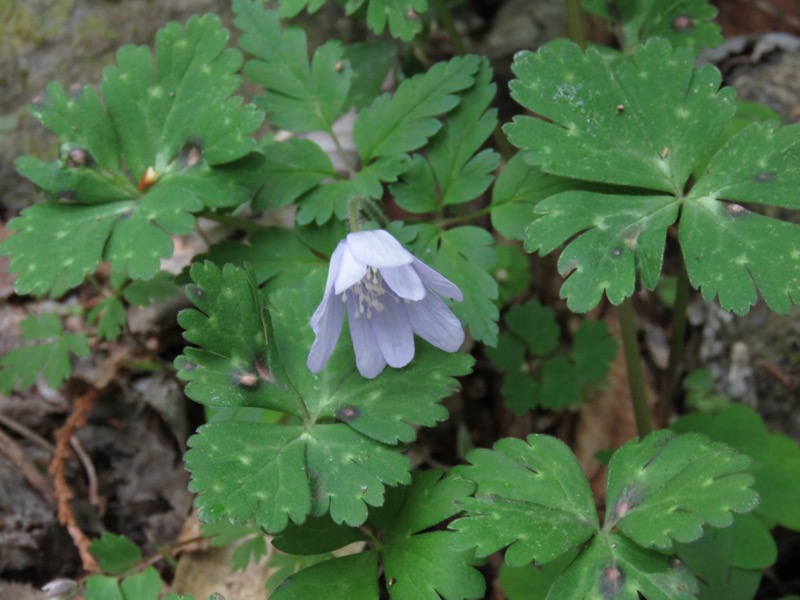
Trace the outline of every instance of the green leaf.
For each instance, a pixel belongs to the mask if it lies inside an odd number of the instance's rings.
[[[198,257],[197,261],[209,260],[221,267],[228,263],[252,268],[256,280],[260,284],[270,280],[277,288],[287,285],[294,285],[303,281],[311,272],[325,268],[327,264],[303,241],[298,236],[299,232],[276,228],[272,228],[266,231],[261,231],[251,234],[245,242],[227,240],[213,246],[210,252]]]
[[[476,547],[477,557],[487,556],[507,546],[505,560],[509,566],[520,566],[533,561],[537,564],[547,563],[590,538],[599,526],[593,497],[587,481],[569,448],[557,439],[543,435],[529,435],[526,440],[506,438],[496,442],[493,450],[477,449],[469,452],[466,458],[470,465],[454,469],[458,474],[475,482],[478,486],[475,498],[462,501],[466,514],[449,525],[456,532],[454,547],[463,548]]]
[[[582,381],[588,384],[595,384],[604,381],[610,370],[611,364],[616,357],[618,350],[618,345],[616,340],[610,332],[605,322],[586,319],[581,322],[574,336],[571,352],[572,361],[575,367],[575,372]]]
[[[493,227],[505,237],[509,239],[525,240],[525,228],[536,216],[535,206],[542,200],[563,191],[580,187],[581,182],[551,175],[525,161],[524,153],[520,152],[514,155],[499,174],[492,191],[491,218]]]
[[[355,600],[375,600],[379,599],[377,580],[377,561],[374,553],[360,553],[321,562],[306,568],[284,580],[269,597],[275,600],[307,600],[311,598],[345,598]]]
[[[468,374],[472,359],[468,356],[441,352],[419,341],[416,359],[405,369],[389,370],[373,381],[357,375],[351,341],[340,342],[323,373],[315,377],[307,370],[306,357],[313,335],[308,322],[323,289],[324,274],[318,271],[307,278],[303,287],[281,287],[269,296],[269,312],[250,273],[229,265],[222,271],[209,262],[192,268],[194,283],[187,292],[199,310],[186,310],[178,316],[187,340],[201,347],[188,349],[176,361],[180,377],[189,382],[185,391],[192,399],[210,406],[270,408],[298,418],[303,424],[272,425],[253,421],[216,421],[202,427],[192,439],[185,463],[193,475],[192,490],[202,492],[196,503],[205,519],[228,519],[240,523],[251,520],[272,534],[281,531],[290,520],[300,524],[310,515],[329,513],[335,522],[358,526],[367,518],[367,506],[382,505],[385,486],[409,481],[408,464],[395,445],[415,439],[414,425],[433,425],[448,414],[437,402],[458,386],[453,376]]]
[[[116,578],[99,575],[91,575],[86,579],[85,600],[127,600],[123,596]]]
[[[397,46],[390,41],[378,40],[377,41],[351,44],[346,46],[344,50],[344,58],[350,63],[352,72],[351,85],[346,106],[352,106],[359,110],[369,105],[381,92],[381,88],[389,71],[394,64],[397,52]]]
[[[408,489],[399,512],[390,522],[386,531],[386,543],[383,555],[386,579],[392,600],[424,600],[438,596],[445,600],[475,599],[484,597],[485,583],[480,573],[472,567],[475,561],[472,551],[468,549],[456,549],[451,545],[455,534],[445,531],[428,531],[440,522],[454,516],[459,510],[459,502],[465,500],[474,489],[472,482],[458,478],[442,478],[441,473],[432,470],[416,475],[412,486]]]
[[[751,408],[738,404],[731,404],[723,411],[715,415],[690,414],[680,418],[670,426],[677,432],[695,431],[707,435],[713,439],[727,444],[752,458],[753,462],[749,470],[755,478],[754,486],[762,500],[755,513],[770,527],[776,524],[795,530],[800,530],[800,447],[795,440],[783,435],[770,433],[757,413]]]
[[[484,351],[489,359],[499,368],[505,371],[513,371],[521,369],[525,361],[525,345],[519,338],[509,333],[504,332],[499,335],[496,347],[485,347]]]
[[[518,415],[523,415],[528,411],[536,408],[540,406],[542,401],[541,397],[542,393],[540,384],[531,377],[527,372],[520,371],[505,374],[501,388],[501,394],[508,408]]]
[[[710,152],[732,118],[735,109],[733,89],[719,90],[720,72],[709,64],[694,70],[692,52],[686,49],[672,49],[666,40],[654,39],[637,49],[634,56],[610,60],[592,47],[584,53],[573,43],[562,41],[550,42],[535,53],[521,52],[515,58],[513,69],[518,78],[510,83],[513,98],[526,108],[548,120],[520,115],[504,128],[513,144],[529,151],[525,158],[550,173],[579,179],[659,190],[668,194],[680,194],[697,163]]]
[[[714,442],[699,434],[690,433],[679,436],[668,430],[660,430],[641,440],[628,442],[615,453],[610,462],[606,497],[608,508],[604,530],[615,527],[643,547],[666,551],[671,549],[674,542],[690,542],[702,536],[703,526],[728,527],[733,523],[733,513],[745,513],[755,509],[759,501],[758,494],[752,489],[753,477],[747,471],[751,461],[748,457],[719,442]]]
[[[629,188],[559,193],[536,204],[538,215],[525,229],[526,249],[546,254],[566,243],[557,266],[567,279],[561,291],[571,310],[585,312],[596,306],[604,293],[616,305],[635,291],[638,277],[645,288],[654,289],[660,278],[666,231],[680,217],[679,238],[690,281],[708,299],[718,297],[723,308],[744,314],[760,295],[773,310],[787,313],[800,296],[800,272],[773,258],[777,256],[800,257],[800,226],[753,213],[739,202],[800,208],[795,191],[800,181],[800,172],[795,168],[800,152],[795,126],[779,128],[773,123],[754,123],[725,142],[735,106],[730,89],[718,90],[720,74],[712,67],[692,68],[690,50],[672,50],[665,41],[651,40],[631,57],[610,58],[590,49],[585,54],[567,42],[554,42],[534,54],[520,54],[515,62],[518,79],[511,84],[516,99],[543,118],[519,117],[506,129],[513,143],[529,151],[525,158],[550,173]],[[698,182],[687,191],[693,172]]]
[[[498,297],[496,302],[499,307],[509,304],[513,300],[527,292],[530,288],[532,277],[529,259],[520,247],[498,244],[495,247],[497,262],[493,275],[498,284]]]
[[[359,555],[361,559],[352,562],[369,563],[369,576],[374,583],[378,576],[377,554],[390,597],[394,600],[420,600],[437,597],[447,600],[477,599],[484,596],[485,580],[473,567],[476,561],[471,549],[455,550],[451,544],[454,534],[437,528],[440,523],[453,517],[459,510],[459,505],[474,489],[474,484],[459,477],[443,477],[440,472],[432,470],[415,474],[411,485],[389,490],[385,505],[370,512],[369,519],[360,532],[343,526],[337,526],[326,519],[312,520],[302,525],[290,526],[276,542],[278,547],[295,549],[305,553],[324,548],[335,549],[358,539],[381,539],[381,545]],[[286,582],[286,588],[292,590],[292,598],[318,598],[320,586],[345,590],[352,572],[340,559],[326,560],[327,567],[317,566],[304,570]],[[366,587],[368,575],[354,566]],[[369,598],[377,600],[376,590]]]
[[[290,18],[295,16],[300,13],[303,9],[307,7],[308,13],[312,14],[316,12],[325,4],[325,0],[282,0],[280,3],[280,16],[283,18]]]
[[[437,117],[450,111],[458,105],[460,99],[457,93],[472,86],[481,60],[476,55],[452,58],[449,62],[437,63],[425,73],[417,75],[401,83],[393,96],[385,94],[377,98],[371,106],[361,111],[355,123],[353,131],[356,147],[364,165],[376,158],[390,156],[415,150],[422,146],[441,129],[442,124]]]
[[[437,210],[444,206],[465,203],[481,195],[490,186],[500,155],[489,149],[478,152],[495,129],[497,122],[497,109],[486,110],[495,95],[496,86],[491,83],[492,71],[487,59],[483,58],[480,63],[473,87],[462,95],[461,103],[448,115],[446,127],[433,137],[427,149],[427,162],[417,155],[403,181],[390,187],[398,205],[411,212],[427,212]]]
[[[258,562],[267,552],[267,547],[265,539],[263,535],[257,534],[245,540],[236,546],[231,558],[231,566],[234,571],[242,571],[246,569],[251,562]]]
[[[90,551],[98,561],[99,566],[104,572],[116,575],[132,570],[143,557],[138,546],[125,536],[104,532],[99,539],[93,540],[90,546]]]
[[[577,549],[566,553],[545,565],[540,566],[532,564],[520,567],[510,567],[506,562],[500,565],[499,582],[507,600],[544,600],[551,586],[560,575],[572,562],[577,554]]]
[[[158,600],[162,587],[162,580],[155,568],[151,566],[138,573],[128,576],[122,580],[120,586],[124,600]]]
[[[552,308],[544,306],[536,300],[531,300],[524,304],[512,306],[504,318],[504,322],[515,335],[525,342],[532,355],[539,357],[552,353],[558,346],[560,334],[560,329],[555,320],[555,314]]]
[[[264,210],[289,205],[327,178],[336,178],[337,176],[329,158],[319,146],[310,140],[292,138],[283,142],[275,142],[265,145],[262,150],[266,160],[261,172],[266,183],[259,191],[253,201],[253,210]]]
[[[116,339],[120,333],[127,320],[125,308],[120,300],[115,297],[107,297],[99,301],[89,312],[87,316],[87,321],[92,322],[97,321],[97,334],[101,339],[112,340]]]
[[[210,165],[227,163],[243,157],[255,147],[254,141],[246,136],[259,126],[263,117],[250,106],[241,107],[239,98],[227,98],[239,88],[240,80],[236,74],[242,63],[241,53],[226,47],[229,36],[215,16],[192,17],[183,29],[177,22],[169,24],[158,32],[156,40],[156,60],[154,65],[148,48],[125,46],[117,54],[118,67],[106,68],[102,85],[103,96],[114,127],[117,131],[126,161],[136,180],[140,179],[148,167],[153,166],[159,171],[155,157],[171,160],[189,140],[200,146],[204,162]]]
[[[135,280],[128,283],[122,290],[122,297],[130,304],[136,306],[149,306],[147,305],[163,302],[176,296],[180,290],[173,275],[165,271],[161,271],[149,280]]]
[[[666,555],[641,548],[623,536],[611,533],[604,533],[594,538],[588,546],[552,586],[547,596],[547,600],[557,600],[563,598],[579,598],[589,600],[608,600],[645,598],[649,600],[696,600],[697,582],[692,574],[685,566],[674,562]]]
[[[277,536],[273,540],[273,545],[279,550],[286,553],[300,555],[317,555],[335,550],[364,539],[362,533],[357,529],[342,526],[331,520],[329,516],[310,518],[300,525],[291,523]]]
[[[158,31],[155,61],[148,48],[125,46],[117,54],[118,65],[106,68],[101,85],[103,99],[89,86],[68,95],[58,84],[50,84],[42,98],[30,107],[35,117],[63,139],[61,159],[47,164],[28,155],[17,160],[18,171],[44,190],[50,202],[28,208],[8,226],[18,232],[3,243],[2,251],[12,256],[11,269],[22,273],[15,283],[17,292],[41,295],[50,290],[57,296],[76,286],[103,261],[109,261],[116,272],[127,271],[132,278],[150,278],[160,269],[160,260],[173,252],[170,234],[186,234],[194,228],[193,214],[206,207],[235,206],[249,199],[252,191],[238,180],[226,164],[244,158],[256,143],[246,136],[258,127],[263,116],[229,95],[239,87],[240,53],[225,49],[228,35],[214,16],[190,18],[185,29],[173,23]]]
[[[733,566],[733,556],[737,551],[737,546],[747,542],[741,539],[734,539],[733,531],[737,524],[732,527],[722,530],[707,528],[700,539],[688,545],[676,544],[679,559],[697,576],[699,584],[697,597],[701,600],[751,600],[755,597],[761,578],[761,571]],[[737,515],[736,522],[745,517],[750,515]],[[767,531],[766,536],[772,539]]]
[[[565,357],[556,356],[542,362],[539,403],[541,407],[551,410],[560,410],[567,407],[576,405],[582,400],[580,377],[576,369]]]
[[[41,340],[40,343],[9,349],[0,359],[0,391],[7,393],[16,387],[22,389],[30,387],[40,372],[51,387],[57,387],[71,375],[72,369],[70,361],[70,354],[82,357],[89,355],[88,340],[84,335],[75,333],[64,333],[59,318],[52,314],[44,314],[38,317],[28,316],[20,325],[23,340]]]
[[[436,226],[423,224],[404,228],[417,238],[414,244],[415,253],[420,259],[456,284],[464,294],[464,301],[453,303],[451,307],[460,320],[468,325],[473,338],[492,346],[496,344],[498,331],[497,322],[499,311],[494,301],[499,293],[497,283],[490,273],[490,269],[496,264],[496,257],[493,246],[494,240],[489,232],[482,228],[471,226],[463,226],[441,232]]]
[[[368,2],[366,19],[368,27],[375,33],[379,35],[386,29],[387,23],[392,36],[405,41],[411,41],[422,28],[420,15],[425,13],[428,8],[427,0],[366,0]],[[360,9],[365,0],[348,0],[345,5],[346,14],[350,16]]]
[[[678,214],[678,205],[669,196],[631,197],[614,196],[584,192],[564,192],[540,202],[536,209],[543,214],[526,229],[526,251],[538,251],[543,255],[552,251],[567,239],[579,234],[562,252],[558,261],[559,272],[567,278],[561,290],[561,296],[567,298],[568,307],[574,312],[587,312],[598,304],[604,292],[615,306],[633,293],[637,280],[637,272],[641,274],[642,282],[648,289],[653,289],[660,277],[667,228],[674,222]]]
[[[743,314],[756,302],[756,289],[773,311],[788,314],[792,304],[800,301],[800,273],[774,257],[783,255],[794,261],[800,257],[800,226],[757,214],[738,204],[718,201],[726,200],[756,204],[767,204],[794,209],[800,208],[800,196],[796,193],[800,182],[800,170],[796,166],[800,156],[800,144],[797,140],[799,126],[777,127],[776,123],[757,123],[746,128],[727,142],[713,158],[691,191],[684,206],[680,227],[680,240],[691,284],[701,289],[705,298],[710,299],[717,295],[724,308]]]
[[[666,38],[673,46],[687,46],[693,48],[697,54],[701,48],[712,48],[721,44],[723,40],[719,26],[711,21],[717,14],[717,9],[706,0],[680,0],[667,4],[654,0],[584,0],[580,3],[584,9],[609,20],[613,25],[621,28],[621,42],[624,50],[631,50],[653,37]]]
[[[352,179],[336,181],[319,186],[300,199],[297,223],[301,225],[307,225],[313,222],[322,226],[334,216],[343,220],[347,217],[348,204],[353,197],[361,196],[376,199],[382,198],[384,194],[384,183],[396,181],[399,175],[407,169],[408,157],[404,154],[381,158],[358,171]]]
[[[278,12],[264,9],[261,0],[234,0],[233,7],[236,14],[235,25],[244,32],[240,39],[241,47],[255,57],[246,64],[244,72],[249,78],[266,89],[266,94],[257,98],[256,102],[267,112],[270,122],[277,127],[294,132],[331,131],[334,120],[343,112],[350,87],[351,72],[349,63],[343,61],[344,51],[339,41],[330,41],[316,50],[313,60],[309,63],[306,35],[301,28],[289,26],[282,31]]]

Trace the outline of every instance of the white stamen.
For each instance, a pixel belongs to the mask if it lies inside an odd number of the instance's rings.
[[[372,316],[374,311],[378,313],[382,312],[385,307],[380,297],[386,294],[387,290],[383,286],[383,280],[378,269],[369,266],[367,272],[362,280],[352,286],[349,290],[354,296],[358,306],[358,310],[355,314],[356,318],[361,314],[365,314],[369,320]]]

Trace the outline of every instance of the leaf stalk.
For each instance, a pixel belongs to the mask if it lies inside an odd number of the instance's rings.
[[[644,382],[644,376],[639,349],[632,298],[628,296],[618,307],[618,313],[622,334],[623,350],[627,371],[629,385],[638,435],[641,439],[653,431],[653,429]]]

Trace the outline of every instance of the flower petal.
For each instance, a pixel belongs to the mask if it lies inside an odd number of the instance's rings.
[[[356,366],[363,377],[370,379],[374,378],[381,373],[386,366],[386,362],[380,350],[369,322],[365,315],[358,313],[358,308],[352,294],[347,294],[347,301],[349,326],[356,359]]]
[[[380,351],[388,364],[393,367],[398,368],[406,366],[414,357],[414,341],[412,327],[408,317],[407,304],[403,301],[398,299],[391,294],[387,294],[383,303],[384,307],[383,311],[373,313],[369,321]]]
[[[324,314],[328,299],[334,293],[333,284],[340,268],[345,244],[344,239],[338,244],[331,257],[322,301],[317,308],[311,318],[310,323],[313,331],[317,334],[318,328],[318,324]]]
[[[348,234],[347,239],[348,246],[354,257],[363,264],[378,268],[393,267],[410,264],[414,259],[413,255],[409,252],[388,232],[384,230],[374,230],[372,231],[361,231]]]
[[[322,371],[330,357],[339,339],[343,319],[344,307],[340,297],[327,293],[312,318],[312,326],[316,335],[307,359],[307,366],[311,372],[316,373]]]
[[[353,256],[349,244],[345,242],[342,249],[342,256],[334,284],[334,290],[337,295],[342,293],[360,281],[367,272],[367,263],[360,261]]]
[[[463,301],[463,295],[460,289],[450,281],[418,259],[414,257],[413,267],[422,280],[425,286],[440,296],[453,299],[459,301]]]
[[[428,293],[425,298],[417,302],[412,302],[406,305],[411,325],[415,333],[433,345],[447,352],[454,352],[458,350],[464,341],[464,330],[459,320],[450,309],[436,294]]]
[[[380,269],[380,273],[384,280],[395,294],[401,298],[415,301],[420,300],[425,296],[426,290],[419,276],[412,266],[408,265],[404,265],[399,267],[389,267]]]

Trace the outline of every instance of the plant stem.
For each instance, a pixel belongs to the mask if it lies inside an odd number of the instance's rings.
[[[687,309],[690,287],[688,276],[683,259],[679,258],[674,306],[673,311],[669,357],[663,386],[659,400],[659,409],[664,415],[668,416],[673,392],[681,365],[683,356],[687,318]]]
[[[586,39],[583,24],[583,19],[582,10],[580,6],[580,0],[566,0],[567,21],[568,29],[568,37],[583,49],[586,49]]]
[[[328,132],[336,148],[338,154],[347,172],[349,179],[355,179],[356,171],[349,158],[333,128],[333,125],[331,124]]]
[[[444,26],[454,50],[458,55],[462,55],[466,54],[466,47],[462,37],[455,24],[446,0],[433,0],[434,5]]]
[[[446,218],[438,219],[435,224],[440,228],[472,221],[482,216],[489,214],[492,208],[488,206],[487,207],[461,215]]]
[[[639,349],[633,306],[631,297],[627,297],[618,308],[618,312],[622,334],[623,347],[634,414],[639,437],[644,437],[653,430],[645,387],[643,371]]]

